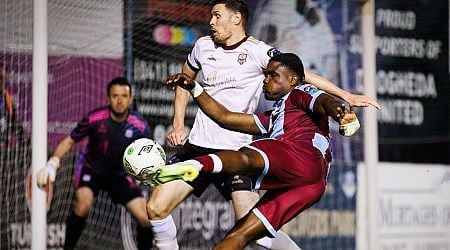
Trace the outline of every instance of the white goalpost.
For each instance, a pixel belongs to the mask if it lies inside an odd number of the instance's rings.
[[[33,66],[32,70],[33,74],[32,95],[32,163],[32,198],[31,221],[31,229],[32,233],[31,244],[31,250],[40,250],[48,248],[46,239],[47,231],[46,200],[46,194],[45,190],[39,189],[36,184],[36,175],[40,168],[45,165],[47,154],[47,121],[48,71],[48,55],[47,44],[48,40],[47,17],[47,0],[33,0]]]
[[[377,181],[378,161],[378,135],[377,110],[371,107],[364,109],[363,125],[364,129],[364,159],[366,171],[367,190],[366,194],[367,198],[367,209],[366,213],[367,223],[366,233],[367,237],[367,249],[379,249],[378,230],[378,202],[377,191],[378,185]],[[375,5],[374,0],[367,0],[362,2],[361,11],[361,32],[363,48],[362,60],[364,87],[364,94],[376,100],[377,95],[376,90],[375,76],[376,68],[375,37],[375,19],[374,21]]]

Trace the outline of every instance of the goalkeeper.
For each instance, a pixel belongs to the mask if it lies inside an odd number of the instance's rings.
[[[125,206],[138,223],[137,237],[138,249],[150,249],[152,245],[152,234],[148,217],[146,211],[146,202],[136,182],[125,173],[122,164],[122,156],[125,149],[131,142],[138,138],[149,137],[149,128],[147,123],[139,113],[130,110],[129,106],[132,102],[132,95],[131,86],[126,78],[119,77],[112,80],[107,86],[107,94],[109,105],[92,110],[82,119],[72,131],[70,135],[66,136],[58,145],[48,161],[47,165],[38,172],[37,179],[37,184],[42,187],[55,180],[56,171],[60,166],[60,159],[71,149],[72,145],[86,137],[89,139],[87,146],[77,161],[75,183],[75,203],[73,209],[66,222],[66,237],[64,249],[74,249],[86,225],[86,220],[93,205],[94,200],[100,189],[106,190],[114,203],[118,203]]]

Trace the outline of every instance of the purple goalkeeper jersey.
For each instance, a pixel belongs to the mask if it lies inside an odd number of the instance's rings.
[[[109,106],[99,108],[95,109],[88,113],[77,125],[71,132],[72,139],[76,142],[80,141],[87,136],[88,138],[88,144],[80,156],[79,160],[82,165],[86,167],[91,168],[98,174],[104,176],[122,176],[127,174],[124,170],[122,161],[123,153],[127,146],[133,141],[139,138],[149,137],[149,130],[147,122],[139,113],[130,110],[127,119],[121,122],[116,122],[111,119],[109,112]]]

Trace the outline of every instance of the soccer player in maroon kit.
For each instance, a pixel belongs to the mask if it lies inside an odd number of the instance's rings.
[[[274,109],[257,115],[231,112],[208,95],[199,84],[180,73],[170,77],[168,83],[188,89],[201,109],[216,122],[225,128],[236,131],[267,136],[267,138],[254,141],[238,151],[228,150],[157,168],[152,178],[143,183],[157,185],[163,180],[176,179],[189,180],[196,177],[198,171],[204,173],[221,173],[235,174],[242,173],[251,177],[255,189],[268,190],[250,212],[237,222],[222,242],[217,245],[215,249],[242,249],[251,242],[264,236],[272,236],[285,224],[306,209],[318,202],[326,189],[326,178],[331,160],[331,139],[329,133],[328,115],[340,123],[340,133],[349,137],[359,129],[359,123],[355,114],[351,111],[346,110],[344,105],[325,93],[311,85],[301,85],[304,79],[304,71],[302,62],[295,54],[287,53],[274,56],[270,60],[268,66],[264,71],[265,78],[263,88],[266,99],[276,101]]]

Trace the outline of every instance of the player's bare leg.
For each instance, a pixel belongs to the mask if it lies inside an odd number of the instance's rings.
[[[128,210],[134,219],[138,222],[137,233],[137,246],[139,250],[144,249],[148,250],[152,248],[153,235],[150,222],[146,210],[146,201],[144,197],[138,197],[129,201],[126,205],[127,210]]]
[[[176,237],[177,232],[175,224],[170,214],[173,210],[191,194],[193,190],[192,186],[181,180],[176,180],[154,187],[150,198],[147,203],[147,211],[154,235],[156,246],[161,250],[171,250],[178,249],[178,245]]]
[[[249,191],[243,190],[239,190],[241,191],[233,191],[231,194],[233,207],[235,215],[236,220],[238,220],[246,215],[259,199],[259,194],[256,192]]]
[[[222,241],[216,245],[215,249],[219,250],[220,249],[229,250],[242,249],[253,241],[266,235],[266,230],[263,224],[256,215],[251,212],[236,222],[235,226],[230,230]]]

